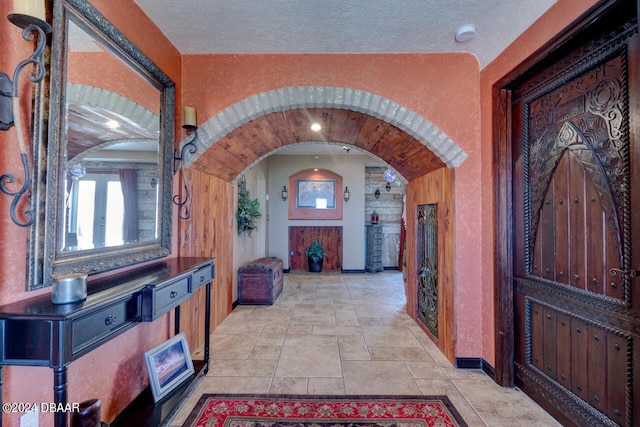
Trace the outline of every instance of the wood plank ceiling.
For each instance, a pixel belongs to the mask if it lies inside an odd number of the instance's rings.
[[[410,181],[425,174],[446,166],[437,156],[419,141],[400,129],[378,118],[358,112],[342,109],[310,109],[304,108],[276,112],[259,117],[237,128],[216,142],[197,158],[192,167],[229,182],[236,178],[245,168],[261,157],[280,147],[301,142],[316,142],[325,141],[352,145],[381,158],[406,179]],[[318,132],[311,131],[310,126],[314,121],[322,124],[322,130]]]

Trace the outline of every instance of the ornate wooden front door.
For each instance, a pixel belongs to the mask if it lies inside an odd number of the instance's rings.
[[[637,132],[639,111],[638,38],[636,21],[622,22],[636,13],[617,14],[618,18],[585,30],[592,38],[575,46],[565,55],[537,70],[536,74],[519,83],[511,92],[513,207],[513,274],[515,337],[515,378],[518,385],[560,419],[580,425],[640,425],[640,277],[636,277],[640,264],[640,149]]]

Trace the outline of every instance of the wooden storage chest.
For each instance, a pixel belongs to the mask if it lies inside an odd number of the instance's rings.
[[[267,305],[272,305],[281,293],[283,286],[283,261],[274,257],[265,257],[253,261],[239,268],[238,273],[238,304]]]

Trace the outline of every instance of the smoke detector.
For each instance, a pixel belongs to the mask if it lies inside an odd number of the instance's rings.
[[[461,43],[470,41],[475,37],[476,33],[476,26],[472,24],[467,24],[467,25],[460,26],[456,32],[455,39],[456,41]]]

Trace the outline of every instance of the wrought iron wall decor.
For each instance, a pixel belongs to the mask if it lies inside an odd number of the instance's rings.
[[[437,204],[418,205],[418,231],[417,235],[418,245],[417,257],[418,265],[418,317],[421,321],[435,337],[438,337],[438,305],[439,301],[438,296],[438,215]]]
[[[178,206],[178,218],[185,220],[190,218],[190,214],[188,204],[190,197],[190,192],[186,182],[183,168],[184,168],[185,155],[188,149],[189,154],[194,154],[198,151],[195,142],[197,139],[197,130],[195,109],[191,107],[184,107],[184,123],[182,127],[186,130],[187,136],[191,136],[191,139],[185,142],[182,146],[180,152],[180,156],[177,156],[178,150],[174,148],[174,156],[173,171],[174,175],[179,171],[183,189],[182,194],[173,195],[173,203]]]
[[[13,80],[6,74],[0,71],[0,130],[7,130],[15,125],[19,149],[24,172],[24,181],[22,187],[16,190],[12,190],[6,185],[15,183],[15,177],[11,174],[3,174],[0,178],[0,191],[14,198],[10,206],[10,217],[16,225],[23,227],[31,226],[35,219],[35,213],[31,208],[23,213],[24,221],[19,218],[16,211],[21,198],[31,187],[31,172],[26,147],[20,111],[18,85],[19,75],[27,65],[33,64],[35,69],[28,76],[31,82],[38,84],[45,78],[45,68],[41,60],[46,40],[46,35],[52,31],[52,26],[38,17],[20,14],[10,14],[7,19],[15,25],[23,29],[22,38],[30,42],[37,38],[35,51],[27,58],[20,62],[13,72]]]

